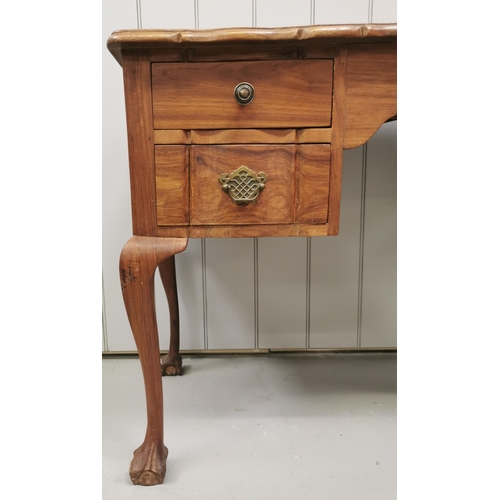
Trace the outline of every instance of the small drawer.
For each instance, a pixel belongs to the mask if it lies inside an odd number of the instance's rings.
[[[155,129],[293,128],[316,127],[329,127],[331,123],[333,68],[333,60],[303,60],[285,61],[268,61],[200,63],[152,63],[153,116]],[[248,104],[239,104],[235,97],[235,89],[241,83],[250,85],[253,98]],[[249,96],[247,87],[243,95]]]
[[[279,145],[191,146],[190,175],[190,225],[241,225],[262,224],[327,223],[330,165],[330,145]],[[252,178],[255,173],[257,179]]]

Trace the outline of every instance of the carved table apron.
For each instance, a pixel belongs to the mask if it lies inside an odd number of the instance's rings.
[[[151,485],[163,483],[168,451],[163,442],[163,404],[161,375],[180,375],[182,362],[179,353],[179,318],[174,256],[187,247],[188,238],[213,237],[317,236],[338,235],[339,225],[343,150],[361,146],[383,123],[396,117],[396,25],[369,25],[304,26],[274,29],[254,28],[185,31],[137,30],[113,32],[108,41],[108,48],[123,68],[128,136],[133,228],[133,236],[124,246],[120,259],[120,277],[125,305],[139,355],[144,376],[147,406],[147,428],[144,443],[135,451],[129,473],[134,484]],[[170,311],[170,347],[167,355],[160,359],[154,300],[153,278],[157,266],[166,292]]]

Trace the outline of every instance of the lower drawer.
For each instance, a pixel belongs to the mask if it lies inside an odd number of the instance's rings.
[[[155,146],[157,210],[157,222],[159,226],[190,225],[245,225],[302,223],[307,224],[323,224],[327,222],[330,169],[330,144],[314,144],[296,145],[292,145]]]

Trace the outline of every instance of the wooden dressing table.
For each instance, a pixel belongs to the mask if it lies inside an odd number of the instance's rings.
[[[134,484],[151,485],[163,483],[168,452],[163,441],[163,404],[161,375],[180,375],[182,362],[179,353],[179,318],[174,256],[186,249],[188,238],[217,237],[312,236],[337,235],[339,226],[343,150],[361,146],[387,121],[396,118],[396,25],[371,25],[302,26],[276,29],[254,28],[184,31],[137,30],[113,32],[108,41],[108,48],[123,68],[128,133],[133,229],[133,236],[124,246],[120,260],[120,277],[125,305],[143,369],[147,404],[147,428],[144,443],[135,451],[129,473]],[[154,300],[153,277],[158,266],[169,304],[171,333],[169,354],[160,359]]]

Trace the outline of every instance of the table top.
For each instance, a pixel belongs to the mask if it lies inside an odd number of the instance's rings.
[[[364,43],[390,41],[396,41],[397,35],[397,24],[346,24],[344,25],[321,25],[275,28],[231,28],[196,30],[161,30],[157,29],[139,30],[121,30],[113,32],[109,38],[107,44],[108,48],[115,58],[121,63],[121,50],[129,48],[166,48],[196,46],[202,44],[209,44],[218,45],[222,44],[255,43],[269,42],[274,43],[309,43],[331,41],[336,41],[340,43],[357,42],[363,41]]]

